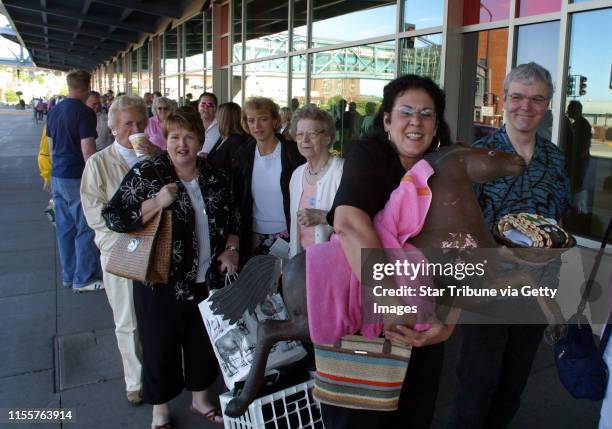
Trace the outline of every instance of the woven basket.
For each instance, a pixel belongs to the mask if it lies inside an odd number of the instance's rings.
[[[393,411],[398,408],[399,398],[406,373],[411,353],[411,347],[397,344],[382,338],[369,339],[361,336],[351,335],[343,337],[336,345],[315,345],[316,372],[315,385],[313,393],[316,399],[323,403],[348,408],[384,411]]]
[[[164,210],[159,212],[156,216],[144,225],[143,229],[129,233],[123,233],[112,247],[106,271],[121,277],[148,283],[167,283],[169,277],[172,246],[172,211]]]

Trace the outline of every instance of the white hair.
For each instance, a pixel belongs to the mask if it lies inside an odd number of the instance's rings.
[[[148,122],[148,118],[147,107],[143,99],[138,96],[133,96],[123,95],[114,99],[110,107],[108,114],[108,127],[113,131],[117,129],[118,125],[120,112],[130,109],[134,109],[138,110],[144,120],[145,126]]]

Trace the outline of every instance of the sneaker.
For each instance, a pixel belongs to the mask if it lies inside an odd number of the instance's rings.
[[[141,390],[136,390],[134,391],[127,391],[126,394],[127,400],[133,405],[137,405],[141,404],[143,400],[142,398],[142,394]]]
[[[96,280],[78,288],[74,287],[71,289],[76,293],[86,292],[93,291],[102,290],[105,288],[103,282],[100,280]]]

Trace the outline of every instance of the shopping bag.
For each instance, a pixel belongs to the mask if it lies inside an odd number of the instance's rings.
[[[281,295],[277,293],[268,297],[265,302],[257,306],[254,314],[245,313],[242,318],[235,323],[230,323],[219,316],[214,314],[211,308],[210,297],[199,304],[199,308],[208,334],[220,367],[226,385],[229,389],[233,389],[236,382],[246,379],[251,367],[257,342],[257,329],[260,321],[269,319],[276,320],[286,320],[288,316]],[[308,354],[299,341],[282,341],[275,344],[270,351],[266,367],[267,371],[298,361]],[[216,291],[211,291],[212,295]]]

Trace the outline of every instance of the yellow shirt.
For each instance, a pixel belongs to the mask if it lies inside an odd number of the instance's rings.
[[[50,181],[51,173],[51,157],[48,139],[46,133],[46,124],[43,128],[43,130],[40,142],[38,157],[38,165],[41,177],[47,182]]]

